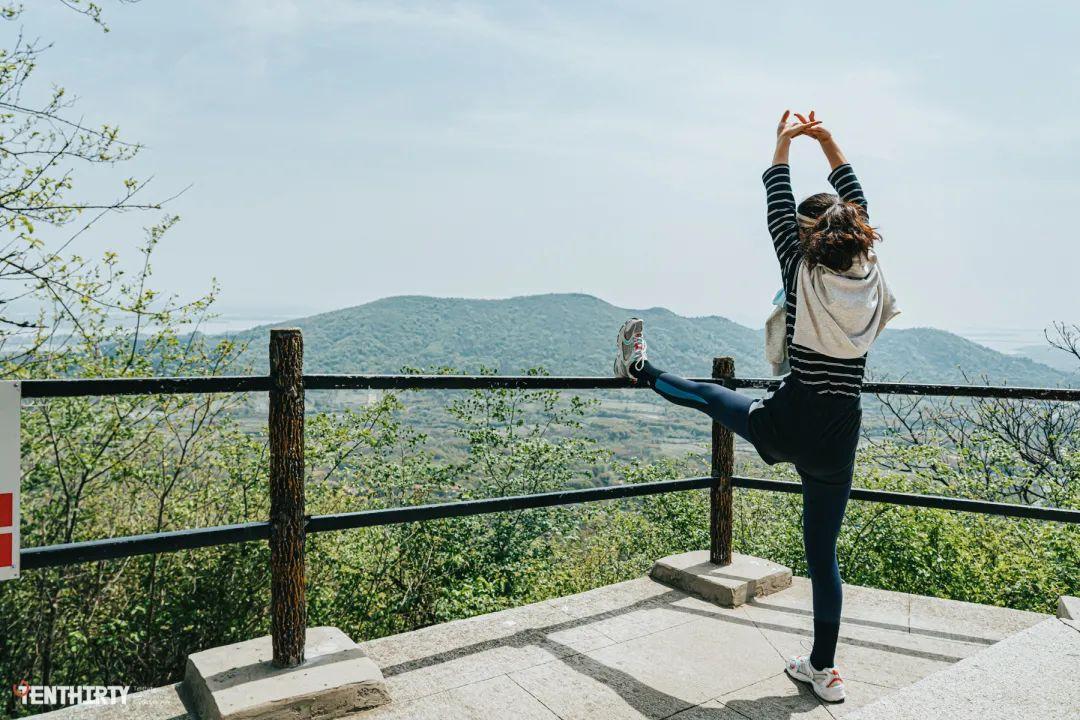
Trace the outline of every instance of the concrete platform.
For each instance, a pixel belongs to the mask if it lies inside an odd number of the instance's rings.
[[[731,564],[720,566],[709,562],[709,550],[700,550],[669,556],[656,561],[650,573],[654,579],[712,602],[728,607],[736,607],[755,597],[761,597],[783,590],[791,585],[792,573],[789,568],[764,559],[733,553]]]
[[[389,700],[382,674],[376,664],[343,632],[334,627],[317,627],[306,630],[305,662],[296,668],[277,668],[272,665],[272,644],[269,636],[190,654],[187,661],[184,684],[187,695],[202,720],[328,720],[341,717],[352,712],[384,704]]]
[[[838,659],[847,679],[848,701],[828,707],[783,674],[783,657],[809,650],[812,629],[809,581],[796,576],[789,588],[727,609],[645,577],[570,596],[361,643],[360,648],[381,668],[393,703],[349,716],[351,720],[422,719],[426,720],[581,719],[765,720],[793,718],[819,720],[842,717],[977,654],[1049,618],[1045,615],[846,585]],[[123,715],[110,708],[69,709],[52,715],[58,720],[196,720],[172,687],[134,695]],[[962,706],[925,717],[984,718]]]

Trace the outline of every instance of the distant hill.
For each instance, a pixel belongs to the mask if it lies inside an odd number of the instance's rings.
[[[1072,374],[1080,382],[1080,364],[1074,356],[1061,350],[1052,347],[1048,344],[1022,346],[1015,351],[1015,355],[1028,358],[1060,371]]]
[[[897,379],[904,377],[913,382],[963,382],[965,378],[973,382],[987,380],[1018,385],[1065,385],[1076,382],[1077,376],[1067,374],[1025,357],[1001,353],[951,333],[931,328],[914,328],[901,330],[886,330],[870,352],[869,366],[877,378]]]
[[[726,354],[735,356],[738,375],[761,376],[769,374],[763,355],[763,333],[718,316],[687,318],[662,308],[624,309],[585,294],[552,294],[492,300],[400,296],[231,334],[234,338],[251,342],[245,359],[257,368],[266,369],[267,330],[275,326],[299,326],[305,334],[305,367],[310,372],[345,373],[389,373],[407,366],[426,368],[445,365],[473,371],[484,365],[511,374],[540,364],[554,374],[604,375],[611,371],[615,333],[623,320],[633,314],[644,318],[651,354],[661,366],[683,374],[708,375],[712,356]],[[969,378],[1016,384],[1060,385],[1076,378],[1024,357],[1003,354],[944,331],[921,328],[886,331],[871,352],[869,367],[874,378],[930,382],[963,382],[965,371]]]

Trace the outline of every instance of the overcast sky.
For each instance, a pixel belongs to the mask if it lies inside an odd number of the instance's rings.
[[[585,292],[630,307],[664,306],[686,315],[718,314],[760,326],[780,279],[764,224],[760,175],[770,162],[777,116],[787,107],[817,110],[854,163],[885,241],[879,254],[904,311],[897,324],[979,332],[1008,328],[1036,331],[1056,319],[1080,319],[1076,291],[1080,246],[1076,228],[1080,60],[1076,50],[1077,4],[956,3],[470,2],[391,3],[380,0],[148,0],[126,7],[105,1],[108,35],[55,2],[33,1],[20,22],[27,34],[55,42],[38,69],[37,82],[58,82],[79,97],[77,112],[90,122],[111,122],[148,147],[136,162],[85,183],[83,196],[108,196],[122,175],[155,175],[152,193],[161,198],[192,184],[171,207],[183,220],[168,236],[155,264],[159,287],[194,295],[215,277],[222,283],[222,311],[254,317],[285,317],[403,294],[496,297],[548,292]],[[815,144],[803,139],[791,156],[798,198],[825,189],[827,167]],[[85,240],[87,248],[131,246],[147,217],[119,219]]]

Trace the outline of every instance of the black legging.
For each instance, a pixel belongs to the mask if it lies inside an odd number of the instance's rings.
[[[839,630],[842,606],[842,582],[836,554],[837,542],[851,488],[850,472],[846,483],[823,482],[799,470],[803,493],[803,537],[808,569],[811,581],[814,624],[814,640],[810,662],[818,670],[835,666],[835,651]]]
[[[810,662],[818,670],[835,666],[835,651],[838,635],[842,605],[842,582],[836,555],[837,541],[850,491],[854,464],[834,473],[812,475],[795,466],[802,480],[803,502],[803,532],[804,546],[813,593],[814,641]],[[632,372],[638,380],[646,383],[664,398],[676,404],[700,410],[750,443],[755,444],[750,436],[749,417],[753,400],[718,384],[696,382],[659,370],[646,361],[642,370]]]
[[[632,370],[636,378],[646,383],[659,394],[675,404],[694,408],[706,413],[716,421],[728,428],[748,442],[753,442],[750,437],[748,421],[752,400],[719,384],[695,382],[657,369],[646,360],[643,369],[639,371]]]

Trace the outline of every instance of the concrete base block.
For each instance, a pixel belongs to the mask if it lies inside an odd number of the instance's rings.
[[[1060,596],[1058,606],[1057,617],[1065,620],[1080,621],[1080,598],[1069,596]]]
[[[272,666],[272,642],[269,636],[195,653],[188,657],[184,681],[189,697],[203,720],[326,720],[387,703],[390,699],[380,670],[349,637],[336,627],[317,627],[306,630],[305,663],[295,668],[282,669]]]
[[[767,595],[789,587],[793,581],[791,569],[767,560],[733,553],[732,563],[723,567],[709,563],[709,551],[701,550],[674,555],[655,561],[650,576],[659,581],[699,596],[706,600],[725,606],[732,607],[741,605],[754,597]]]

